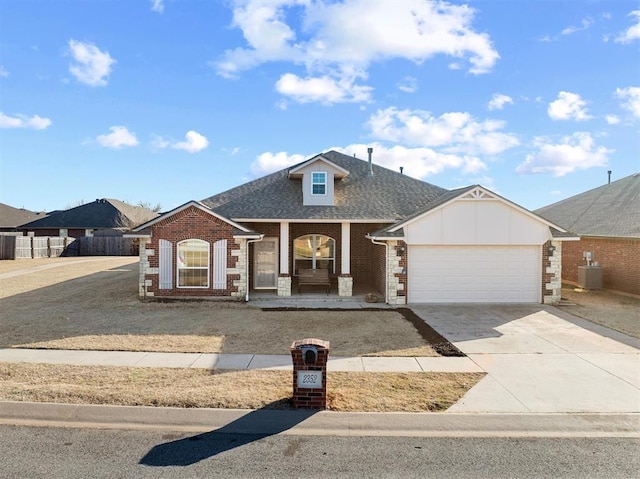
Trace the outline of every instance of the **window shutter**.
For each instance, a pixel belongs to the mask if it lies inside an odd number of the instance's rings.
[[[223,290],[227,288],[227,239],[218,240],[214,245],[213,266],[214,270],[213,287],[215,289],[221,289]]]
[[[172,246],[171,242],[160,238],[159,243],[159,289],[173,289],[172,279],[173,277],[172,270]]]

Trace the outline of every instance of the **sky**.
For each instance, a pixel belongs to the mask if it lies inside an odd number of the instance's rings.
[[[35,211],[66,209],[104,197],[169,210],[192,200],[200,200],[332,149],[367,160],[367,147],[373,147],[373,162],[447,189],[479,184],[531,211],[607,183],[609,170],[612,182],[640,171],[640,2],[624,0],[469,0],[465,2],[416,0],[1,0],[0,5],[0,203]]]

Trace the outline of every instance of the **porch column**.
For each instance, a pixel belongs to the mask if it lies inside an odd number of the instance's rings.
[[[338,279],[338,290],[339,296],[352,296],[353,286],[353,279],[350,272],[350,222],[341,222],[341,273]]]
[[[277,283],[278,296],[291,296],[291,276],[289,273],[289,222],[280,222],[280,236],[279,273]]]

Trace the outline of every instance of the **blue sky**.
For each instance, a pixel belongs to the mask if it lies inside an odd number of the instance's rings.
[[[478,183],[531,210],[606,183],[608,169],[615,180],[640,171],[640,4],[636,1],[486,0],[462,2],[433,2],[422,0],[178,0],[64,1],[2,0],[0,10],[0,202],[36,211],[64,209],[102,197],[160,206],[164,210],[207,197],[333,148],[366,159],[368,146],[374,147],[373,162],[448,189]]]

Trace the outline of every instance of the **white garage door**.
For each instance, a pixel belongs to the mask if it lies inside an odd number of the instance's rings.
[[[410,246],[408,252],[408,302],[412,303],[509,302],[541,302],[541,248],[537,246]]]

